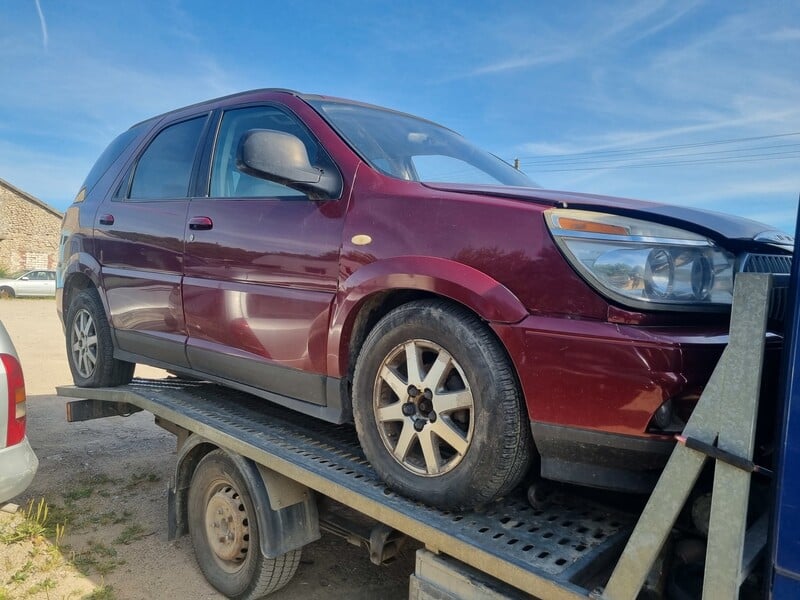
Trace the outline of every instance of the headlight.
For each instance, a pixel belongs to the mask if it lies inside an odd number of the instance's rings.
[[[708,238],[685,230],[640,220],[594,212],[564,209],[550,209],[545,212],[546,222],[555,240],[569,261],[587,281],[601,293],[622,303],[641,308],[679,309],[683,306],[695,309],[701,307],[720,308],[731,303],[735,257],[717,246]]]

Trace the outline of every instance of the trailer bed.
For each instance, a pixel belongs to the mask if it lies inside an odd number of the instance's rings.
[[[429,550],[445,554],[534,596],[553,598],[586,598],[586,586],[598,572],[616,560],[636,521],[635,515],[590,502],[586,498],[557,493],[534,510],[522,492],[478,510],[458,513],[438,510],[394,493],[381,481],[365,459],[352,425],[334,425],[279,407],[254,396],[211,383],[172,378],[160,380],[136,379],[128,385],[115,388],[58,387],[58,395],[79,399],[130,404],[202,437],[221,447],[240,454],[418,540]]]

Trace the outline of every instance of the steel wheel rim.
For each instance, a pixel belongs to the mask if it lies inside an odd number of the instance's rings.
[[[235,573],[243,567],[248,556],[250,541],[249,516],[243,499],[237,490],[226,480],[220,480],[211,487],[206,496],[204,520],[206,537],[211,554],[221,569],[229,573]]]
[[[70,340],[73,363],[80,376],[84,378],[89,378],[94,374],[96,366],[98,353],[98,345],[96,325],[91,313],[85,309],[78,309],[72,324]]]
[[[414,339],[400,344],[391,350],[380,364],[373,389],[373,404],[375,420],[382,442],[393,458],[405,469],[417,475],[428,477],[440,476],[452,470],[464,459],[473,438],[475,406],[473,394],[463,370],[451,354],[440,345],[428,340]]]

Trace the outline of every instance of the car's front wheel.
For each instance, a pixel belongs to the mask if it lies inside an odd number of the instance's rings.
[[[0,298],[7,299],[14,298],[16,294],[15,293],[14,289],[10,287],[5,286],[0,288]]]
[[[74,383],[80,387],[95,387],[118,386],[130,382],[136,364],[115,359],[113,355],[113,344],[110,327],[98,294],[94,289],[85,289],[77,293],[71,301],[67,312],[66,325],[66,340],[68,360]]]
[[[373,329],[361,349],[354,374],[353,404],[355,423],[363,450],[378,474],[393,488],[409,496],[440,507],[461,509],[483,504],[510,491],[523,477],[532,457],[533,448],[517,382],[504,350],[486,325],[466,309],[441,301],[419,301],[404,305],[387,314]]]

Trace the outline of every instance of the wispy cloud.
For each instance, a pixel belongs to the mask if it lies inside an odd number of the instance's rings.
[[[500,58],[464,73],[454,75],[451,79],[469,78],[552,65],[591,58],[594,50],[603,50],[610,44],[618,43],[628,45],[656,34],[670,27],[694,9],[696,0],[685,2],[641,2],[628,5],[617,5],[612,9],[613,17],[609,19],[608,8],[582,11],[583,15],[569,32],[553,31],[551,27],[539,21],[530,22],[527,30],[513,32],[505,19],[491,24],[496,36],[503,39],[504,43],[501,47],[520,46],[515,56]],[[510,41],[509,36],[518,36]]]
[[[800,28],[790,28],[784,27],[782,28],[764,35],[763,39],[776,42],[795,42],[800,41]]]
[[[38,15],[40,23],[42,35],[42,41],[44,49],[47,50],[48,44],[48,34],[46,20],[40,4],[40,0],[34,0]]]

